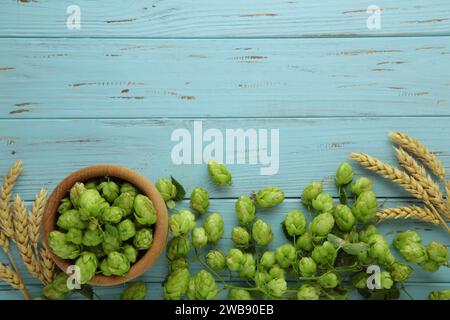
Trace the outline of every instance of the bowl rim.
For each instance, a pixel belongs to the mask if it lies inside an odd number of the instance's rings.
[[[73,185],[77,182],[85,182],[91,179],[108,176],[113,178],[117,178],[132,184],[143,194],[149,197],[156,209],[157,215],[157,221],[154,226],[153,241],[151,246],[139,260],[131,266],[130,270],[126,276],[107,276],[99,274],[95,275],[87,284],[102,286],[111,286],[127,282],[141,275],[149,269],[159,258],[165,246],[168,233],[168,214],[166,205],[160,193],[156,188],[151,181],[136,171],[128,168],[113,164],[99,164],[82,168],[72,173],[63,179],[55,188],[49,198],[44,213],[42,222],[43,226],[44,243],[49,249],[52,259],[56,264],[64,273],[71,264],[67,261],[55,255],[48,245],[48,236],[51,231],[56,230],[56,223],[58,215],[57,209],[61,201],[68,193]]]

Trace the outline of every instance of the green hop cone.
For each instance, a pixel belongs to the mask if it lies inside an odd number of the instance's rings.
[[[350,279],[350,283],[353,284],[351,285],[358,289],[362,289],[367,288],[367,284],[368,274],[365,272],[360,272],[353,274]]]
[[[321,182],[312,182],[304,189],[301,198],[302,201],[305,205],[310,206],[312,205],[312,201],[314,200],[322,193],[323,187]]]
[[[75,259],[80,255],[80,246],[71,243],[66,240],[66,234],[59,231],[53,231],[49,233],[48,239],[48,243],[53,252],[58,256],[63,259]]]
[[[62,229],[68,230],[72,228],[82,229],[86,228],[86,224],[85,222],[81,220],[81,216],[79,212],[79,211],[72,209],[66,211],[58,217],[57,224],[58,227]]]
[[[123,183],[120,189],[120,193],[123,194],[123,193],[127,193],[134,199],[135,196],[139,194],[139,192],[137,188],[131,184],[127,182]]]
[[[334,211],[334,217],[336,224],[341,231],[347,232],[351,230],[354,226],[356,224],[356,220],[351,210],[348,206],[340,204],[338,205],[337,205]]]
[[[254,275],[256,270],[256,263],[254,258],[252,254],[250,253],[245,253],[243,263],[240,267],[239,271],[239,275],[241,278],[245,278],[249,279],[253,278]]]
[[[215,270],[219,271],[224,269],[226,266],[226,258],[224,254],[220,251],[218,250],[209,250],[205,257],[207,265]]]
[[[189,285],[190,277],[190,273],[188,268],[181,268],[170,273],[167,279],[164,284],[164,299],[169,300],[180,300],[186,293]]]
[[[260,190],[256,195],[256,196],[255,200],[258,206],[265,208],[270,208],[278,205],[284,201],[284,197],[285,197],[284,193],[280,188],[273,186],[269,186],[265,188]]]
[[[351,184],[350,188],[352,193],[357,196],[366,191],[371,191],[372,189],[373,182],[369,178],[363,177],[359,178],[355,181],[355,182]]]
[[[231,237],[232,241],[238,246],[244,247],[248,247],[250,243],[250,235],[246,229],[242,227],[234,227],[232,230]]]
[[[201,214],[205,214],[206,213],[209,206],[208,192],[205,189],[198,187],[192,191],[190,201],[190,205],[191,209],[195,210]]]
[[[177,258],[175,260],[169,261],[169,268],[170,272],[173,272],[179,269],[188,268],[189,268],[189,263],[185,257],[181,257]]]
[[[177,191],[176,187],[169,179],[165,178],[160,178],[156,184],[156,187],[161,194],[163,198],[166,202],[171,200],[175,198],[177,193]]]
[[[320,267],[327,268],[331,266],[333,266],[335,258],[336,258],[337,251],[333,244],[329,241],[325,241],[322,245],[317,246],[313,249],[312,254],[311,256],[314,260]]]
[[[79,200],[79,210],[82,220],[89,220],[92,218],[96,218],[100,215],[107,204],[105,200],[103,199],[98,191],[93,189],[89,189],[81,193]]]
[[[314,260],[310,257],[304,257],[299,260],[298,265],[298,269],[302,277],[313,277],[317,270],[317,265]]]
[[[448,262],[449,258],[449,252],[447,247],[440,243],[434,242],[435,241],[428,243],[427,247],[427,251],[429,259],[439,264],[444,264]]]
[[[360,242],[359,239],[359,234],[356,228],[354,228],[348,232],[342,234],[342,239],[343,239],[351,243],[356,243]]]
[[[395,282],[403,282],[407,280],[411,274],[413,270],[407,265],[399,262],[395,262],[395,263],[391,265],[390,271],[392,278]]]
[[[256,208],[254,203],[252,199],[249,197],[245,195],[241,195],[238,199],[235,204],[235,210],[239,221],[241,225],[246,225],[253,221],[255,219],[256,215]]]
[[[319,300],[320,296],[320,288],[317,286],[312,284],[306,283],[305,283],[298,289],[297,294],[297,299],[300,300]]]
[[[121,240],[119,231],[117,227],[109,224],[105,226],[105,231],[103,234],[103,240],[102,245],[103,251],[107,254],[114,251],[119,251],[120,248],[122,244],[122,240]]]
[[[145,228],[137,231],[136,232],[133,242],[134,245],[137,250],[146,250],[150,248],[152,244],[153,240],[153,233],[152,229]]]
[[[311,222],[309,228],[311,232],[314,236],[324,237],[328,235],[332,230],[334,226],[335,221],[332,214],[328,212],[327,212],[317,215]]]
[[[136,235],[136,232],[135,225],[131,219],[125,219],[117,225],[118,231],[119,231],[120,239],[123,241],[130,239]]]
[[[66,234],[66,241],[70,242],[76,245],[81,245],[83,241],[83,231],[79,229],[73,228],[71,228]]]
[[[120,190],[119,186],[114,182],[112,181],[103,182],[97,187],[98,191],[101,191],[102,196],[109,202],[111,203],[119,196]]]
[[[258,268],[259,269],[255,272],[254,279],[254,280],[256,287],[260,288],[264,288],[269,281],[272,280],[272,279],[268,272],[264,270],[262,270]]]
[[[122,209],[124,213],[124,217],[129,215],[133,212],[135,196],[130,192],[123,192],[125,193],[121,193],[115,200],[114,199],[113,206],[118,207]]]
[[[190,242],[188,237],[182,236],[184,237],[175,237],[170,240],[168,245],[167,248],[167,257],[169,260],[173,260],[177,258],[185,256],[190,250]]]
[[[203,227],[205,230],[208,238],[208,242],[211,243],[215,243],[223,236],[224,232],[224,222],[222,216],[218,213],[210,213],[206,218],[203,223]]]
[[[356,201],[353,206],[352,211],[357,220],[362,223],[368,223],[372,221],[375,217],[377,212],[378,202],[376,197],[373,191],[364,191],[358,196]]]
[[[194,228],[192,232],[192,244],[194,247],[195,248],[200,249],[205,246],[208,242],[208,238],[205,229],[202,227],[197,227],[199,228]]]
[[[193,230],[196,225],[195,217],[193,213],[188,210],[180,210],[175,214],[173,214],[169,220],[169,227],[174,237],[178,237],[187,234]]]
[[[208,171],[212,180],[218,185],[221,186],[231,185],[232,183],[232,178],[231,174],[225,165],[215,160],[210,160],[208,164]]]
[[[217,285],[213,276],[208,272],[204,270],[200,270],[195,276],[190,279],[187,292],[189,299],[194,300],[212,300],[217,297],[218,291]]]
[[[376,234],[369,237],[368,243],[370,246],[368,253],[371,258],[379,262],[384,265],[389,265],[395,261],[390,250],[389,245],[386,239],[382,235]]]
[[[298,210],[293,210],[288,213],[284,221],[284,225],[288,234],[291,236],[299,236],[303,234],[306,230],[307,221],[303,213]]]
[[[108,254],[107,261],[109,269],[112,275],[123,276],[125,276],[128,272],[130,268],[130,262],[127,257],[123,254],[115,251]]]
[[[401,247],[399,251],[403,258],[404,258],[409,262],[413,262],[419,264],[426,262],[428,260],[428,256],[426,248],[422,245],[418,243],[412,242],[408,243],[406,243]]]
[[[226,256],[226,264],[229,270],[234,271],[239,271],[241,267],[241,265],[245,262],[245,258],[244,254],[241,250],[236,248],[231,248],[228,252]]]
[[[126,256],[131,263],[135,263],[137,260],[138,255],[138,251],[131,245],[127,244],[125,244],[122,249],[122,253]]]
[[[59,206],[58,207],[57,212],[61,214],[62,214],[67,211],[73,208],[73,207],[72,203],[68,197],[62,199]]]
[[[103,242],[102,245],[99,245],[92,247],[85,246],[84,249],[84,251],[87,251],[95,254],[98,259],[102,258],[108,254],[104,252],[103,246]]]
[[[156,209],[153,204],[151,200],[146,196],[142,195],[137,195],[134,200],[134,206],[133,204],[134,212],[134,216],[137,222],[142,225],[152,225],[156,223],[157,217]]]
[[[274,279],[283,278],[285,277],[285,271],[282,267],[277,264],[276,264],[270,268],[269,273],[270,279]]]
[[[275,266],[276,260],[275,253],[272,251],[265,251],[261,257],[259,265],[266,268],[271,268],[274,264]]]
[[[433,291],[428,295],[428,299],[431,300],[450,300],[450,290],[444,290],[442,291]]]
[[[283,278],[276,278],[271,280],[266,284],[266,285],[264,289],[268,293],[269,297],[278,298],[282,298],[283,296],[287,290],[287,283],[285,279]]]
[[[281,268],[287,268],[295,263],[297,256],[295,247],[291,244],[290,243],[286,243],[275,250],[275,257],[277,262]]]
[[[306,232],[298,238],[297,237],[295,245],[298,250],[308,251],[312,251],[314,247],[313,240],[313,238],[311,232],[308,231]]]
[[[382,289],[388,289],[392,288],[392,287],[394,283],[389,272],[385,271],[382,271],[380,275],[380,284]]]
[[[252,231],[252,236],[258,245],[264,247],[268,245],[273,239],[273,233],[271,228],[269,224],[260,219],[259,219],[253,224]]]
[[[334,202],[332,197],[331,194],[327,193],[320,193],[313,201],[312,199],[312,204],[313,208],[319,212],[323,213],[328,212],[332,212],[333,206],[334,206]]]
[[[328,272],[319,277],[318,282],[318,283],[321,287],[326,289],[330,289],[334,288],[338,286],[340,282],[340,278],[339,277],[336,273],[332,272]]]
[[[91,280],[95,275],[96,270],[98,265],[98,261],[96,256],[94,253],[88,252],[82,252],[79,257],[76,261],[75,265],[79,267],[80,271],[80,284],[84,284]]]
[[[102,211],[102,221],[106,223],[111,223],[116,224],[120,222],[125,215],[125,214],[124,210],[118,207],[111,206]]]
[[[138,282],[136,282],[128,285],[124,290],[121,295],[120,299],[123,300],[144,300],[146,296],[148,291],[146,283],[142,281]]]
[[[52,282],[48,284],[44,287],[43,292],[44,297],[50,300],[64,300],[67,298],[67,294],[70,290],[67,286],[67,282],[68,276],[63,272],[59,272],[55,277]]]
[[[98,245],[102,243],[104,239],[103,240],[103,235],[102,231],[98,229],[93,229],[95,230],[86,230],[83,235],[83,245],[93,247]]]
[[[407,230],[407,231],[397,233],[394,238],[393,241],[393,246],[398,250],[399,250],[406,244],[411,243],[415,243],[420,244],[422,240],[419,234],[415,231],[411,230]]]
[[[369,225],[367,226],[359,232],[359,240],[365,243],[368,243],[371,236],[379,233],[377,228],[373,225]]]
[[[74,185],[70,190],[70,200],[72,204],[75,209],[79,209],[80,207],[80,199],[81,195],[86,189],[83,183],[79,182],[78,182],[74,184]]]
[[[249,292],[249,291],[242,289],[231,289],[229,290],[228,299],[231,300],[254,300]]]
[[[103,275],[107,276],[111,276],[112,274],[109,268],[108,260],[106,257],[105,260],[104,258],[100,264],[100,270]]]
[[[349,163],[345,162],[341,164],[340,164],[336,172],[335,181],[337,186],[344,186],[348,184],[352,181],[354,173],[353,169]]]
[[[84,183],[84,185],[86,189],[96,189],[97,191],[98,185],[98,181],[96,179],[92,179]]]

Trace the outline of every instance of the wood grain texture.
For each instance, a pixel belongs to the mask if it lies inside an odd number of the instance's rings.
[[[450,66],[450,37],[420,38],[330,39],[198,40],[176,40],[0,39],[0,66],[11,68],[0,72],[0,87],[8,89],[0,95],[0,117],[9,119],[46,118],[235,117],[409,116],[450,115],[450,77],[447,71]]]
[[[343,0],[337,2],[333,0],[313,1],[302,1],[240,0],[231,2],[226,0],[209,1],[205,0],[191,1],[187,0],[151,1],[134,1],[125,5],[122,1],[99,1],[79,0],[75,2],[69,0],[21,1],[10,0],[4,1],[0,15],[0,35],[6,36],[43,37],[53,36],[68,37],[222,37],[230,38],[237,37],[329,37],[358,36],[409,35],[449,35],[450,13],[447,0],[398,0],[394,1],[384,0],[371,1]],[[69,30],[66,26],[67,6],[77,4],[81,10],[81,30]],[[381,30],[369,30],[366,25],[366,20],[371,15],[366,12],[368,7],[375,4],[382,9],[381,16]]]
[[[311,180],[324,179],[326,191],[331,191],[336,195],[333,178],[339,162],[349,161],[349,152],[367,152],[387,162],[395,163],[394,151],[387,135],[394,129],[418,137],[432,150],[436,152],[446,168],[450,167],[450,146],[446,139],[435,138],[450,135],[449,118],[445,117],[405,118],[311,118],[273,119],[269,118],[251,119],[204,119],[203,131],[214,128],[224,133],[226,129],[279,129],[279,170],[276,175],[268,176],[259,175],[262,165],[239,164],[229,165],[234,181],[233,187],[219,188],[211,183],[205,165],[174,165],[171,156],[172,149],[178,142],[171,142],[172,131],[185,128],[193,135],[194,120],[184,119],[127,120],[111,119],[33,120],[0,120],[0,172],[5,172],[16,158],[24,159],[26,169],[15,190],[26,200],[31,200],[43,184],[50,191],[66,176],[75,170],[88,165],[100,163],[119,164],[136,170],[153,181],[172,175],[191,190],[198,184],[206,185],[212,198],[235,198],[271,184],[281,186],[289,197],[298,197],[301,191]],[[355,170],[375,179],[375,189],[379,197],[404,197],[409,196],[396,186],[354,164]]]

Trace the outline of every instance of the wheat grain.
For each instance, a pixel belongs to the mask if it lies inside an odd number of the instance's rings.
[[[24,264],[31,275],[37,278],[40,278],[39,264],[35,256],[34,256],[32,247],[30,241],[28,232],[27,219],[27,213],[26,208],[24,203],[17,194],[14,200],[14,237],[13,239],[16,245]]]
[[[39,244],[41,236],[41,225],[44,209],[45,211],[46,200],[47,194],[46,190],[42,188],[36,196],[34,203],[33,203],[29,217],[28,229],[30,242],[33,247],[35,256],[38,257],[39,255]]]
[[[16,272],[15,272],[8,266],[4,265],[0,262],[0,279],[1,279],[8,283],[13,287],[22,291],[25,290],[25,286],[23,282]]]
[[[427,193],[431,203],[441,212],[446,212],[443,200],[443,196],[439,186],[427,173],[424,167],[419,164],[414,158],[401,148],[394,148],[396,152],[396,156],[398,161],[403,168],[416,180],[421,184],[426,193]]]
[[[3,248],[4,252],[8,252],[9,250],[9,241],[8,239],[2,230],[0,230],[0,246]]]
[[[43,275],[44,280],[44,284],[46,284],[51,283],[54,277],[55,265],[52,259],[50,250],[49,250],[45,244],[43,244],[40,255],[41,257],[40,262],[41,260],[41,272]]]
[[[445,215],[447,219],[450,219],[450,180],[447,180],[445,184],[446,194],[446,201],[445,205],[446,209]]]
[[[433,173],[443,181],[445,180],[445,170],[441,162],[433,153],[429,151],[427,147],[419,142],[418,140],[407,135],[402,133],[396,132],[391,132],[389,135],[392,141],[399,145],[410,152],[423,162],[426,167],[430,169]]]
[[[14,231],[13,223],[13,219],[10,210],[10,203],[12,192],[14,185],[17,179],[20,175],[23,169],[22,162],[21,160],[17,160],[14,164],[9,170],[7,174],[4,178],[3,184],[0,188],[0,226],[4,233],[6,237],[11,237]]]
[[[404,219],[411,218],[416,219],[438,225],[440,224],[440,221],[434,217],[434,215],[431,210],[425,207],[421,207],[413,205],[408,207],[391,208],[387,208],[382,210],[377,213],[377,217],[380,222],[391,219]]]

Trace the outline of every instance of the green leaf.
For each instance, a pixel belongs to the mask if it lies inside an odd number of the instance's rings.
[[[357,243],[351,243],[341,238],[340,238],[333,234],[328,234],[327,239],[329,241],[335,245],[336,246],[343,249],[345,252],[351,255],[357,255],[368,250],[369,249],[369,245],[365,243],[361,242]]]
[[[175,178],[171,176],[171,181],[175,186],[177,190],[177,193],[174,199],[172,200],[177,201],[183,200],[186,194],[186,192],[184,188]]]
[[[337,287],[333,289],[324,289],[324,292],[326,292],[326,296],[330,299],[335,300],[347,300],[349,295],[349,290],[344,287]]]
[[[376,289],[370,290],[366,288],[362,289],[358,289],[358,292],[364,297],[369,300],[394,300],[399,298],[400,296],[400,291],[397,287],[393,287],[390,289]]]

